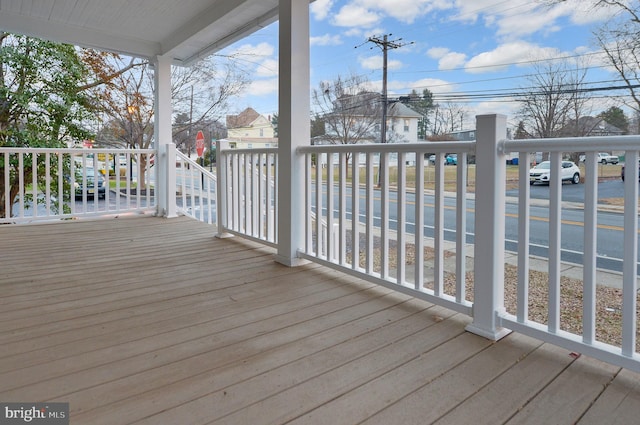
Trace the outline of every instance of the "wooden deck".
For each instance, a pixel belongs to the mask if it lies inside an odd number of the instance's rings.
[[[361,424],[495,424],[499,423],[568,424],[638,423],[640,416],[640,375],[513,333],[496,344],[464,331],[469,318],[313,264],[293,269],[276,264],[269,249],[238,239],[214,239],[212,227],[186,218],[170,219],[138,217],[22,226],[0,225],[0,402],[70,402],[71,424]]]

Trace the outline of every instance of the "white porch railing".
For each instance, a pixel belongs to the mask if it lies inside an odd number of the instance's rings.
[[[217,157],[218,219],[217,219],[219,235],[230,234],[239,235],[275,247],[277,243],[277,215],[278,211],[277,192],[277,171],[278,167],[277,148],[251,149],[230,149],[226,142],[217,142]]]
[[[467,330],[497,340],[512,330],[640,372],[640,356],[637,349],[638,183],[638,167],[625,167],[623,314],[622,342],[619,347],[596,339],[596,323],[604,312],[595,310],[596,291],[597,173],[596,153],[606,145],[607,150],[625,151],[627,164],[638,164],[639,136],[515,141],[506,141],[506,117],[478,116],[477,143],[454,142],[411,145],[382,145],[316,146],[299,148],[298,153],[305,156],[305,246],[300,248],[301,257],[470,315],[474,318]],[[560,279],[561,261],[561,185],[560,172],[562,153],[586,152],[585,199],[582,330],[569,332],[563,328]],[[528,312],[530,193],[528,152],[550,152],[552,167],[549,205],[548,318],[544,323],[530,319]],[[504,278],[505,267],[506,153],[519,152],[518,263],[517,304],[515,311],[506,312]],[[476,164],[474,207],[475,244],[473,248],[473,271],[466,270],[467,202],[466,184],[467,178],[466,155],[475,152]],[[454,206],[444,194],[445,180],[444,152],[458,153]],[[410,168],[404,159],[410,154],[420,159],[428,152],[437,152],[436,165],[428,168],[419,160]],[[435,183],[432,199],[423,197],[425,172],[434,169]],[[464,289],[467,273],[473,278],[473,302]],[[442,235],[455,225],[455,242],[447,242]],[[444,207],[455,209],[455,219],[445,223]],[[423,211],[426,202],[433,202],[433,216],[424,216]],[[433,247],[433,258],[420,256],[425,246]],[[327,232],[325,228],[337,228],[337,232]],[[391,157],[397,157],[396,164],[391,164]]]
[[[21,223],[88,216],[112,215],[136,211],[156,211],[156,201],[153,192],[155,173],[153,166],[154,149],[52,149],[30,148],[0,148],[0,187],[1,192],[0,223]],[[143,171],[139,168],[142,163],[146,164]],[[140,180],[144,173],[144,181]]]
[[[624,217],[622,311],[622,342],[620,347],[600,342],[596,337],[596,327],[600,313],[596,308],[596,282],[598,188],[597,153],[604,148],[613,151],[625,151],[625,164],[638,164],[640,144],[640,136],[621,136],[617,137],[597,137],[504,141],[498,143],[498,153],[519,153],[519,204],[518,223],[520,240],[528,240],[530,232],[530,195],[528,179],[529,175],[529,152],[550,152],[551,172],[549,196],[548,313],[547,323],[541,323],[531,319],[528,313],[529,297],[529,243],[518,243],[517,311],[514,315],[498,311],[499,325],[605,361],[635,370],[640,370],[640,356],[637,349],[638,321],[638,293],[637,274],[638,266],[638,165],[625,167],[624,192]],[[584,187],[585,185],[583,251],[582,334],[575,334],[562,330],[561,279],[561,210],[562,206],[560,173],[563,153],[586,152]]]
[[[491,115],[477,117],[477,142],[444,142],[413,144],[314,146],[299,148],[296,154],[304,157],[304,193],[293,194],[304,199],[304,242],[297,252],[300,257],[472,316],[468,330],[495,340],[514,330],[639,372],[637,284],[638,250],[638,166],[625,167],[624,239],[621,344],[617,346],[598,340],[596,329],[602,312],[596,310],[597,196],[596,154],[604,145],[609,150],[624,151],[627,165],[639,163],[640,136],[506,141],[506,117]],[[157,210],[156,197],[148,190],[141,192],[135,165],[145,162],[145,187],[165,190],[167,199],[184,213],[218,226],[219,235],[233,234],[278,248],[278,149],[231,149],[223,143],[218,143],[216,176],[178,153],[169,152],[165,176],[172,176],[175,166],[176,192],[160,186],[172,187],[173,178],[157,182],[151,156],[155,150],[0,149],[1,179],[4,188],[16,180],[13,195],[5,191],[0,207],[5,214],[0,223],[18,223],[85,216],[113,215],[131,211]],[[563,327],[560,269],[562,211],[560,169],[563,152],[586,152],[582,313],[582,329],[570,332]],[[549,152],[552,163],[548,223],[549,234],[547,319],[535,321],[529,313],[530,207],[529,152]],[[517,307],[505,309],[505,195],[506,153],[519,153],[518,253]],[[105,172],[105,201],[92,196],[88,170],[93,167]],[[475,153],[475,195],[467,194],[468,169],[467,158]],[[115,178],[106,170],[119,154],[116,169],[123,169],[124,178]],[[457,153],[457,168],[444,166],[444,153]],[[424,155],[436,152],[435,166],[427,163]],[[475,245],[466,244],[472,222]],[[425,181],[433,186],[425,191]],[[467,268],[468,261],[473,261],[473,268]],[[11,208],[10,195],[16,202]]]
[[[186,155],[176,149],[176,202],[177,208],[180,213],[206,223],[211,224],[216,224],[216,188],[217,176],[212,172],[207,170],[196,162],[192,160]]]
[[[300,148],[299,153],[306,156],[305,183],[306,244],[299,255],[304,258],[366,278],[381,285],[431,301],[470,315],[472,303],[465,297],[466,207],[467,156],[476,148],[472,142],[454,143],[318,146]],[[453,229],[454,223],[445,223],[445,172],[444,153],[457,153],[458,161],[455,186],[460,192],[454,200],[457,219],[458,236],[454,245],[445,250],[445,224]],[[425,197],[417,194],[424,194],[425,169],[431,174],[436,187],[433,192],[434,216],[424,217]],[[434,166],[429,165],[425,157],[435,151],[437,160]],[[426,238],[433,248],[433,256],[424,254]],[[445,267],[445,257],[460,259],[450,266]],[[456,282],[445,290],[445,279],[452,279]],[[427,279],[424,275],[426,265],[434,274]],[[408,264],[408,250],[411,254],[412,264]],[[407,167],[408,157],[410,163],[416,166]]]

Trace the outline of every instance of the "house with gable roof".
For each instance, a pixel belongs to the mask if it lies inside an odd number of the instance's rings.
[[[264,148],[277,146],[277,137],[275,137],[275,131],[270,118],[260,114],[252,108],[248,107],[238,115],[226,115],[227,139],[233,147],[240,148],[248,148],[259,147]]]

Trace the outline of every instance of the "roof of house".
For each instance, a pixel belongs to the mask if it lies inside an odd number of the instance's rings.
[[[227,128],[233,129],[234,128],[243,128],[248,127],[260,117],[260,114],[252,108],[248,107],[243,111],[239,114],[235,115],[226,115],[226,122]]]
[[[393,117],[412,118],[419,118],[423,116],[404,104],[399,102],[394,102],[389,105],[387,111],[388,115]]]
[[[559,131],[562,136],[579,136],[612,135],[623,135],[625,131],[609,123],[602,118],[590,116],[582,116],[577,121],[577,126],[575,120],[571,120],[564,128]]]

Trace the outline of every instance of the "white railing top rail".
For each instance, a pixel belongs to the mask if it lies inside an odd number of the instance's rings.
[[[322,145],[318,145],[299,147],[296,151],[301,154],[316,153],[329,153],[352,152],[368,153],[369,152],[375,153],[382,152],[416,152],[431,153],[464,152],[471,153],[475,152],[476,142],[470,141],[452,141],[450,142],[430,142],[416,143],[358,144]]]
[[[214,181],[217,181],[217,177],[216,174],[209,171],[204,167],[202,166],[185,154],[177,150],[176,151],[176,156],[182,160],[188,163],[198,171],[202,173],[206,176]]]
[[[31,153],[35,152],[38,153],[69,154],[95,153],[98,154],[131,153],[142,153],[149,154],[156,153],[156,149],[132,149],[110,148],[44,148],[4,147],[0,147],[0,153]]]
[[[503,140],[499,144],[499,149],[501,153],[523,152],[578,152],[612,150],[640,150],[640,135],[630,135],[628,136],[603,136],[534,139]]]
[[[240,148],[242,149],[224,147],[221,150],[222,153],[246,154],[262,154],[266,153],[271,154],[277,154],[279,151],[277,147],[267,148]]]

